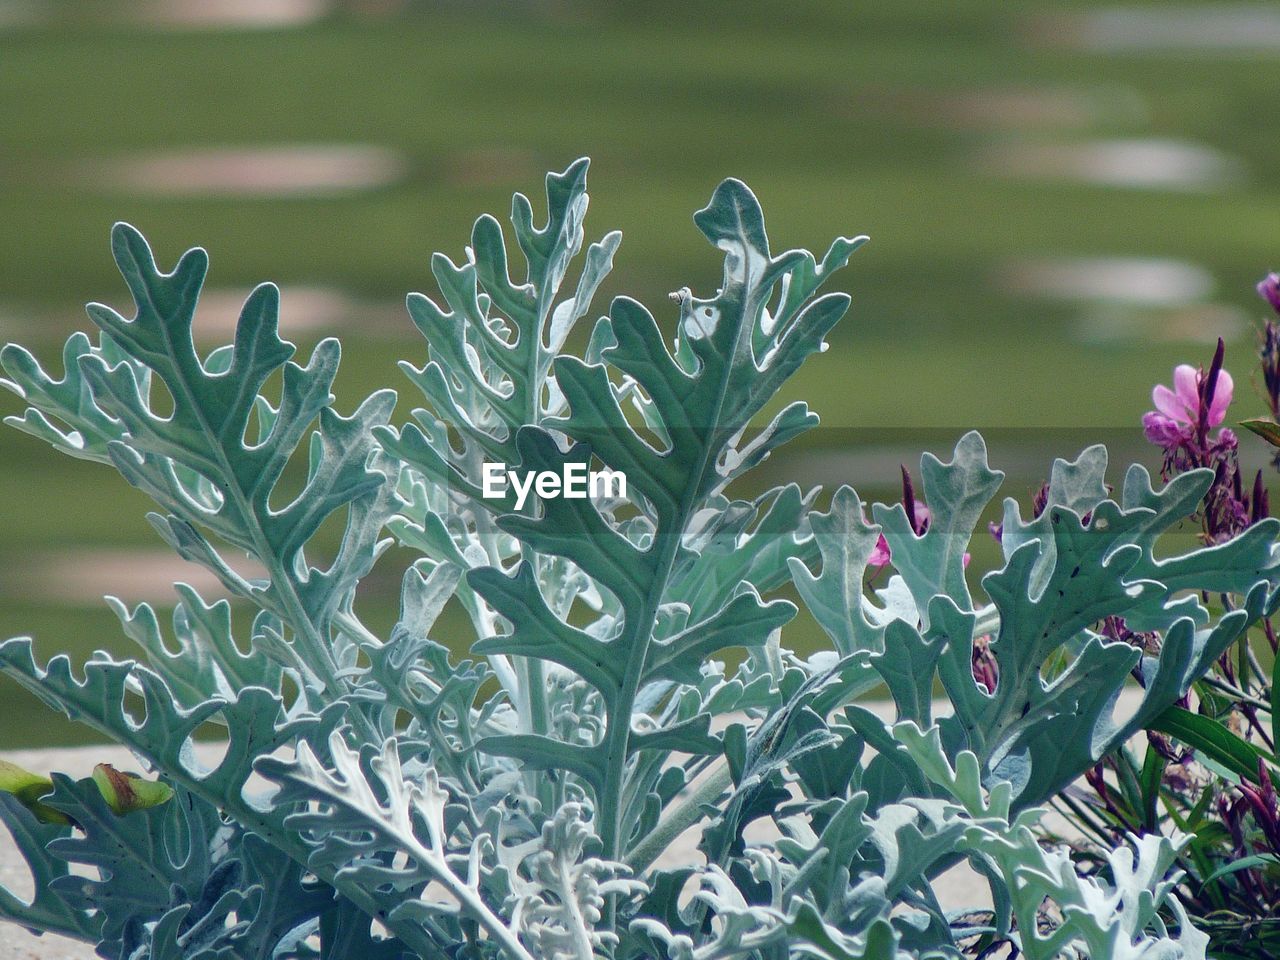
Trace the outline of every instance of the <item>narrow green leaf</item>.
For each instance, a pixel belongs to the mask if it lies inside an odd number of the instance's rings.
[[[1167,761],[1160,753],[1148,745],[1145,759],[1138,779],[1141,791],[1143,826],[1149,831],[1154,830],[1157,824],[1157,811],[1160,788]]]
[[[1280,423],[1264,418],[1255,418],[1241,421],[1239,425],[1251,431],[1273,446],[1280,447]]]
[[[1216,880],[1239,871],[1264,866],[1273,866],[1280,865],[1280,858],[1274,854],[1257,854],[1235,860],[1218,868],[1203,881],[1202,886],[1206,886]]]
[[[1167,709],[1152,722],[1151,728],[1172,736],[1242,777],[1257,783],[1259,763],[1266,757],[1258,748],[1232,733],[1217,721],[1175,706]]]
[[[1270,680],[1271,727],[1272,743],[1280,746],[1280,655],[1277,655],[1273,662]]]

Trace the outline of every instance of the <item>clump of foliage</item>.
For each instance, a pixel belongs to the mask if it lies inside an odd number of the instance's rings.
[[[57,380],[18,346],[0,354],[13,388],[32,408],[14,423],[71,455],[111,465],[160,504],[151,522],[178,554],[212,569],[252,622],[182,586],[170,628],[147,606],[114,605],[140,659],[38,662],[27,638],[0,645],[0,668],[58,709],[129,747],[173,797],[121,814],[92,782],[53,776],[49,793],[0,796],[0,812],[37,880],[32,902],[0,894],[0,913],[19,924],[94,941],[105,958],[320,957],[652,958],[901,958],[983,953],[1009,942],[1028,957],[1204,957],[1205,942],[1172,894],[1183,837],[1135,836],[1107,854],[1107,871],[1089,876],[1035,838],[1042,805],[1171,704],[1279,600],[1274,519],[1186,555],[1168,556],[1158,540],[1214,482],[1210,470],[1187,470],[1156,491],[1146,470],[1132,466],[1111,499],[1101,447],[1054,465],[1043,512],[1028,520],[1006,502],[1002,566],[980,578],[966,567],[966,544],[1001,482],[976,432],[961,438],[949,463],[926,454],[918,494],[929,523],[897,506],[865,506],[844,486],[823,510],[794,484],[743,500],[734,482],[818,419],[800,402],[760,420],[781,388],[846,312],[848,296],[821,290],[863,240],[837,239],[823,256],[770,250],[758,201],[740,181],[724,181],[694,223],[725,258],[721,288],[710,296],[677,292],[673,338],[639,302],[620,296],[584,338],[573,338],[620,243],[616,232],[584,248],[585,160],[547,179],[547,218],[539,225],[525,196],[512,205],[513,249],[495,218],[478,220],[463,262],[432,260],[440,301],[411,294],[408,311],[427,341],[427,362],[403,367],[426,404],[393,426],[394,392],[377,391],[346,417],[330,406],[339,344],[326,339],[301,366],[277,333],[278,291],[265,284],[248,297],[232,344],[200,356],[190,330],[208,259],[193,249],[165,274],[136,230],[117,225],[112,248],[137,305],[133,319],[91,304],[99,339],[72,336]],[[626,498],[514,500],[482,496],[484,463],[561,473],[572,463],[626,474]],[[399,623],[383,637],[362,623],[358,586],[392,539],[419,555],[404,572]],[[990,885],[992,909],[946,912],[932,881],[964,860]],[[777,595],[791,584],[830,638],[831,649],[802,658],[782,641],[796,607]],[[201,763],[191,738],[212,723],[224,728],[227,750],[211,767]],[[469,615],[474,637],[439,636],[436,619],[453,597]],[[1112,617],[1163,638],[1151,655],[1105,632]],[[333,516],[346,524],[339,549],[321,561],[311,538]],[[1144,682],[1137,712],[1117,716],[1115,699],[1133,670]],[[294,459],[306,461],[306,485],[290,498],[276,489]],[[862,701],[887,687],[897,715],[885,722]],[[228,559],[244,552],[263,573],[244,577]],[[1233,597],[1229,611],[1204,604],[1201,591]],[[865,586],[878,550],[886,585]],[[34,799],[70,822],[41,822]],[[950,705],[934,716],[935,683]]]
[[[1277,634],[1271,616],[1265,616],[1221,654],[1189,694],[1154,719],[1145,744],[1127,745],[1111,753],[1086,774],[1086,782],[1056,800],[1072,827],[1078,863],[1106,870],[1106,852],[1128,835],[1184,834],[1191,837],[1178,856],[1180,898],[1197,925],[1210,935],[1213,956],[1267,960],[1280,952],[1280,805],[1273,782],[1280,776],[1276,745],[1280,722],[1280,684]],[[1199,500],[1188,502],[1186,521],[1206,544],[1225,542],[1256,525],[1271,513],[1262,470],[1246,482],[1239,461],[1240,438],[1225,422],[1234,396],[1234,382],[1225,368],[1222,340],[1207,369],[1183,364],[1174,371],[1174,387],[1155,387],[1155,409],[1142,419],[1146,436],[1163,451],[1165,477],[1193,470],[1211,470],[1214,478]],[[1268,412],[1264,417],[1242,421],[1240,425],[1280,447],[1280,326],[1268,319],[1260,333],[1258,386]],[[1121,617],[1108,623],[1109,635],[1152,651],[1159,648],[1162,636],[1132,629]],[[1280,313],[1280,276],[1271,273],[1258,287],[1259,293]],[[1233,597],[1209,593],[1203,598],[1231,610]]]

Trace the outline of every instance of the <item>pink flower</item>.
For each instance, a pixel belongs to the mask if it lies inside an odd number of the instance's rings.
[[[885,537],[881,533],[868,561],[868,566],[878,569],[883,567],[891,560],[891,552]],[[913,531],[918,535],[922,535],[927,529],[930,518],[930,512],[927,506],[912,498],[910,502],[914,512]]]
[[[1156,412],[1152,411],[1143,415],[1142,420],[1143,431],[1147,439],[1152,443],[1166,450],[1170,450],[1191,439],[1190,431],[1185,428],[1175,421]]]
[[[878,569],[883,568],[889,561],[891,556],[890,549],[884,536],[881,533],[868,561],[868,566]]]
[[[916,499],[910,474],[904,464],[901,468],[903,491],[902,502],[904,511],[910,519],[912,531],[916,536],[923,536],[929,527],[931,516],[928,506]],[[868,566],[877,574],[891,559],[891,550],[885,538],[881,533],[868,560]],[[969,566],[970,554],[964,553],[962,562],[964,567]]]
[[[872,555],[867,562],[867,567],[874,567],[878,572],[886,563],[890,562],[891,555],[888,546],[888,540],[884,539],[884,534],[881,534],[876,542],[876,547],[872,548]],[[963,561],[965,567],[969,567],[969,554],[965,553]],[[924,507],[926,513],[929,507]]]
[[[890,548],[883,534],[881,534],[868,560],[868,566],[879,570],[889,563],[891,556]],[[917,535],[922,535],[927,528],[930,518],[930,513],[927,506],[918,502],[913,502],[915,520],[913,527]],[[968,567],[970,560],[970,554],[966,552],[963,557],[963,566]]]
[[[1145,434],[1150,441],[1166,449],[1174,448],[1193,439],[1201,426],[1204,374],[1186,363],[1174,368],[1174,389],[1159,384],[1154,388],[1152,396],[1156,410],[1145,414],[1142,421]],[[1207,411],[1203,411],[1205,428],[1215,427],[1222,423],[1233,395],[1233,382],[1229,372],[1219,369]]]

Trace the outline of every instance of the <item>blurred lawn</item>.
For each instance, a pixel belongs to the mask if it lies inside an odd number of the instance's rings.
[[[124,218],[143,229],[166,266],[195,243],[212,251],[211,286],[246,290],[264,278],[282,284],[287,318],[291,287],[332,287],[355,303],[342,323],[293,335],[306,351],[321,333],[340,333],[347,351],[337,390],[345,406],[379,385],[400,383],[394,360],[424,353],[408,321],[388,322],[407,290],[433,291],[427,261],[439,249],[459,260],[476,214],[505,212],[517,188],[540,200],[543,172],[592,155],[590,237],[620,227],[626,238],[600,301],[625,290],[670,319],[667,290],[714,288],[720,263],[689,221],[723,175],[745,178],[763,200],[775,247],[823,247],[836,233],[872,235],[838,283],[855,296],[851,315],[791,389],[822,414],[825,427],[775,468],[780,476],[853,482],[865,495],[892,495],[899,451],[945,450],[967,427],[994,427],[1048,461],[1078,451],[1078,427],[1142,453],[1135,427],[1153,384],[1178,361],[1207,361],[1214,317],[1260,317],[1251,284],[1280,257],[1280,163],[1271,122],[1280,75],[1280,50],[1091,52],[1070,41],[1090,5],[983,1],[876,4],[494,3],[409,4],[387,16],[341,9],[310,24],[275,30],[163,30],[111,18],[114,2],[23,4],[41,18],[7,27],[0,6],[0,338],[20,340],[56,368],[60,340],[86,322],[79,304],[94,299],[128,307],[106,243],[110,222]],[[33,558],[81,544],[154,549],[142,498],[106,469],[60,458],[11,429],[0,437],[0,635],[33,634],[44,653],[128,649],[105,607],[54,603],[58,584],[32,584]],[[342,142],[388,148],[403,158],[406,173],[389,186],[303,197],[193,197],[113,184],[96,173],[133,152]],[[1238,173],[1222,185],[1168,189],[1105,186],[1066,176],[1009,176],[1001,158],[1026,148],[1120,140],[1187,142],[1225,155]],[[1181,303],[1042,296],[1004,280],[1019,262],[1085,257],[1171,258],[1207,272],[1213,287]],[[4,685],[0,747],[84,738]],[[1250,339],[1237,322],[1227,357],[1248,415]],[[1025,497],[1039,474],[1033,466],[1011,480],[1009,493]],[[869,460],[840,460],[856,444],[886,452]],[[1083,336],[1113,322],[1119,335]],[[0,413],[22,408],[6,393]]]

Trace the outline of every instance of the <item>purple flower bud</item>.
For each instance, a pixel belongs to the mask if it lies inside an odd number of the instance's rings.
[[[1274,418],[1280,419],[1280,329],[1274,321],[1267,320],[1262,332],[1259,353],[1267,401]]]
[[[1209,420],[1222,370],[1225,349],[1224,340],[1220,337],[1217,342],[1217,347],[1208,374],[1198,382],[1199,397],[1198,426],[1202,435],[1210,425]],[[1231,380],[1228,374],[1226,384],[1228,394],[1225,401],[1221,406],[1224,415],[1226,406],[1230,401]],[[1221,416],[1217,422],[1221,423]]]
[[[1269,516],[1269,496],[1264,483],[1262,470],[1258,470],[1255,477],[1251,498],[1250,520],[1255,523],[1260,520]]]
[[[922,536],[928,528],[930,520],[930,513],[926,505],[916,499],[912,479],[907,468],[903,464],[901,468],[903,494],[902,503],[912,530],[917,536]]]
[[[1040,517],[1044,512],[1048,505],[1049,493],[1049,484],[1044,482],[1033,496],[1032,503],[1032,511],[1034,519]]]
[[[1270,304],[1273,309],[1280,313],[1280,273],[1271,272],[1263,280],[1258,283],[1256,288],[1259,295]]]
[[[990,637],[986,635],[978,637],[974,640],[971,656],[971,669],[974,681],[990,695],[995,693],[998,685],[999,671],[998,661],[990,650]]]
[[[1151,410],[1142,416],[1143,431],[1148,441],[1170,452],[1191,439],[1189,429],[1170,418]]]

